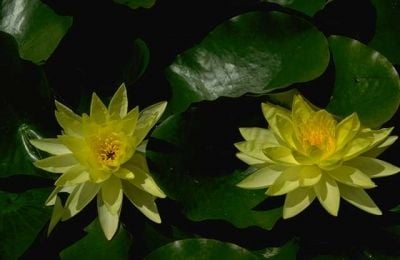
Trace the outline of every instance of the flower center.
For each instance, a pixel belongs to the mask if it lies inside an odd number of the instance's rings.
[[[327,154],[331,154],[335,149],[335,136],[336,122],[330,114],[324,110],[320,110],[314,114],[304,122],[298,126],[298,139],[301,143],[305,149],[308,154],[313,150],[317,149]]]
[[[123,150],[122,143],[119,139],[117,135],[113,134],[105,136],[98,136],[92,139],[92,144],[93,151],[97,160],[100,164],[109,168],[114,168],[119,167],[122,155],[123,155]]]

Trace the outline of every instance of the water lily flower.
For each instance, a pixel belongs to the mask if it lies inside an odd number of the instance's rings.
[[[369,196],[364,189],[375,188],[375,184],[371,179],[395,174],[399,172],[400,168],[389,163],[375,158],[396,140],[397,136],[389,136],[393,128],[385,128],[378,130],[363,127],[355,112],[339,122],[329,113],[325,110],[316,109],[300,96],[296,95],[293,100],[292,111],[269,103],[262,103],[262,111],[269,125],[269,129],[259,128],[239,128],[245,141],[234,144],[239,151],[236,156],[256,171],[236,185],[248,189],[259,189],[268,188],[266,192],[268,196],[286,195],[283,210],[283,218],[289,218],[295,216],[305,209],[317,198],[326,211],[337,217],[341,198],[364,211],[377,215],[382,215],[380,210]]]
[[[124,84],[116,91],[107,108],[95,93],[92,97],[89,115],[85,114],[79,116],[62,104],[56,101],[56,119],[64,131],[56,138],[30,140],[33,146],[50,154],[52,156],[35,162],[35,166],[49,172],[61,174],[55,183],[56,187],[47,200],[46,205],[54,205],[53,213],[49,226],[49,234],[60,219],[64,221],[76,215],[93,199],[97,196],[98,217],[106,238],[110,240],[115,233],[119,225],[119,218],[124,194],[147,218],[160,224],[161,220],[155,202],[155,198],[162,198],[166,196],[150,175],[145,156],[145,137],[161,116],[166,107],[166,102],[161,102],[146,108],[139,113],[138,106],[128,112],[128,104],[126,88]],[[63,192],[69,194],[64,207],[58,194]]]

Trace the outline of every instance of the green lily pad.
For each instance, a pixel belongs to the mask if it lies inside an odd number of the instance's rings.
[[[274,3],[293,9],[301,12],[306,14],[310,16],[314,16],[313,15],[324,7],[328,1],[326,0],[263,0],[263,2],[267,2]]]
[[[324,73],[329,61],[329,53],[327,41],[323,34],[312,25],[303,19],[293,16],[278,12],[250,12],[233,18],[218,26],[206,36],[201,43],[178,56],[167,70],[167,77],[172,87],[172,97],[169,108],[175,112],[182,112],[193,102],[205,100],[214,100],[221,96],[238,97],[248,92],[255,93],[266,93],[299,82],[305,82],[313,79]]]
[[[0,84],[8,89],[0,97],[0,117],[3,122],[0,127],[0,134],[2,138],[0,140],[0,177],[2,177],[18,174],[36,175],[38,172],[31,163],[41,157],[44,156],[29,143],[29,139],[38,138],[41,130],[41,123],[45,123],[47,127],[46,131],[51,132],[54,120],[52,100],[51,100],[47,83],[41,68],[29,62],[24,61],[19,58],[17,45],[12,36],[0,31],[0,67],[2,72],[0,76]]]
[[[155,4],[156,0],[112,0],[116,3],[120,4],[125,5],[133,9],[136,9],[140,7],[146,8],[150,8]]]
[[[265,249],[257,251],[258,254],[262,255],[265,259],[278,260],[297,259],[297,254],[300,248],[297,242],[293,239],[282,246],[280,247],[269,247]]]
[[[154,251],[144,258],[146,260],[161,260],[159,259],[168,260],[168,259],[175,260],[194,259],[199,260],[218,259],[243,260],[247,260],[263,259],[263,258],[243,248],[231,243],[225,243],[217,240],[207,239],[187,239],[185,240],[179,240],[166,245]]]
[[[0,206],[0,255],[2,259],[18,259],[29,247],[49,219],[51,210],[50,208],[45,207],[44,203],[47,197],[50,193],[50,189],[47,188],[43,189],[33,189],[20,194],[4,192],[0,190]]]
[[[246,167],[234,156],[236,150],[232,144],[240,139],[238,127],[241,125],[234,120],[241,117],[237,109],[229,112],[225,106],[230,101],[224,102],[222,101],[216,105],[204,106],[191,109],[183,114],[171,116],[155,129],[149,142],[147,155],[150,159],[152,172],[157,182],[169,197],[179,202],[183,207],[185,215],[191,220],[198,221],[214,219],[227,221],[240,228],[252,226],[258,226],[269,231],[281,216],[281,208],[274,208],[267,210],[254,210],[253,208],[266,199],[265,190],[247,190],[235,186],[249,174],[240,170],[235,170],[235,167]],[[239,108],[235,100],[230,106]]]
[[[400,54],[399,50],[400,42],[400,26],[398,26],[400,23],[400,0],[387,0],[383,1],[379,0],[370,0],[376,9],[377,15],[376,29],[375,34],[369,45],[377,50],[387,57],[389,60],[395,64],[400,64]]]
[[[112,240],[108,241],[105,237],[103,232],[101,229],[98,219],[95,219],[90,225],[85,228],[85,230],[88,234],[86,236],[69,247],[60,252],[60,256],[62,260],[66,260],[87,259],[129,259],[129,250],[131,246],[131,241],[129,233],[121,225]]]
[[[357,112],[360,119],[364,125],[375,128],[380,126],[391,118],[397,110],[400,103],[400,79],[395,69],[389,61],[383,56],[374,50],[363,44],[353,39],[339,36],[330,36],[329,42],[335,65],[336,77],[334,90],[331,101],[328,106],[328,110],[340,116],[347,116],[353,112]]]
[[[0,30],[8,33],[14,36],[18,43],[20,54],[23,59],[29,60],[37,64],[41,64],[48,59],[55,49],[72,24],[72,18],[58,15],[50,8],[39,0],[1,0],[0,23]]]

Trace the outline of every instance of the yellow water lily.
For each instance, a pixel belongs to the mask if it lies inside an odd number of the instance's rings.
[[[302,96],[296,95],[293,100],[292,111],[269,103],[262,103],[262,111],[269,125],[268,129],[254,127],[250,128],[239,128],[245,141],[234,144],[238,150],[237,157],[256,170],[237,185],[247,189],[259,189],[268,188],[266,194],[270,196],[286,195],[283,210],[283,218],[289,218],[298,214],[307,207],[317,198],[326,211],[337,217],[341,198],[355,206],[371,214],[382,215],[381,211],[365,191],[376,186],[371,179],[395,174],[399,172],[400,168],[381,160],[374,158],[396,140],[397,136],[389,136],[393,128],[385,128],[378,130],[373,130],[362,126],[355,112],[339,122],[329,113],[325,110],[314,109]]]
[[[155,222],[160,223],[161,221],[155,202],[155,198],[162,198],[166,196],[150,175],[145,156],[145,136],[160,118],[166,107],[166,102],[160,102],[144,109],[139,113],[138,106],[128,112],[128,105],[127,94],[125,86],[121,85],[112,98],[107,108],[95,93],[92,97],[89,115],[85,114],[79,116],[62,104],[56,101],[56,119],[64,131],[56,138],[30,140],[33,146],[52,155],[47,158],[36,161],[35,166],[49,172],[61,174],[55,183],[56,187],[45,203],[49,206],[54,205],[53,213],[49,226],[49,233],[60,220],[66,220],[78,214],[96,195],[99,220],[103,231],[107,239],[111,239],[119,226],[119,218],[124,194],[145,216]],[[63,206],[58,194],[63,192],[70,193]]]

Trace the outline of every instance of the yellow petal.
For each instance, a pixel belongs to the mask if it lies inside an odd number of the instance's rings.
[[[129,183],[125,181],[123,183],[123,187],[124,193],[134,206],[140,210],[145,216],[154,222],[158,223],[162,223],[158,212],[157,207],[154,201],[155,197]]]
[[[236,153],[236,157],[243,161],[245,163],[249,165],[255,165],[264,164],[265,162],[265,161],[257,159],[244,153]]]
[[[279,143],[286,144],[292,147],[294,146],[293,135],[294,131],[292,122],[290,118],[290,114],[289,111],[281,107],[272,105],[268,103],[262,103],[262,109],[263,113],[268,122],[269,126],[273,132],[276,136]]]
[[[299,187],[300,184],[298,175],[300,167],[290,167],[285,169],[282,173],[268,189],[266,193],[267,195],[272,196],[276,196],[285,194],[292,191]]]
[[[47,235],[49,236],[52,231],[56,225],[61,219],[64,213],[64,209],[61,202],[61,200],[57,195],[53,209],[51,218],[48,229]]]
[[[107,240],[111,240],[114,235],[116,232],[119,226],[119,220],[120,210],[115,214],[113,214],[105,204],[102,198],[102,196],[100,192],[97,197],[97,201],[98,215],[99,221],[104,234],[107,239]]]
[[[132,135],[135,131],[137,124],[139,116],[139,111],[138,107],[136,107],[130,111],[129,112],[122,120],[121,123],[121,131],[125,132],[128,135]]]
[[[371,150],[366,151],[363,155],[364,156],[373,157],[377,157],[381,154],[395,142],[398,138],[398,136],[389,136],[388,138],[384,140],[381,144],[379,144],[371,149]]]
[[[130,171],[134,174],[135,178],[133,179],[128,180],[130,183],[136,186],[144,191],[149,193],[156,197],[165,198],[166,196],[164,193],[158,186],[154,180],[150,175],[148,172],[147,166],[144,167],[137,163],[134,162],[138,160],[137,157],[142,155],[135,154],[133,157],[136,157],[124,164],[124,167]]]
[[[43,169],[43,170],[55,173],[63,173],[70,169],[72,167],[79,163],[78,162],[72,153],[68,153],[70,154],[57,155],[53,156],[34,162],[34,165],[39,168]]]
[[[135,177],[135,176],[132,172],[127,169],[123,168],[120,168],[118,171],[113,173],[117,178],[124,179],[134,179]]]
[[[269,159],[278,164],[291,166],[289,165],[298,165],[298,163],[293,156],[292,151],[289,149],[285,147],[272,147],[268,148],[265,148],[263,151],[264,153]]]
[[[349,142],[347,146],[348,148],[344,153],[343,160],[349,160],[356,157],[369,149],[370,149],[370,145],[372,144],[373,140],[374,139],[361,137],[357,137],[350,142]]]
[[[283,209],[283,218],[285,219],[293,217],[300,213],[312,203],[316,196],[314,191],[312,188],[306,187],[308,188],[298,188],[290,192],[286,195],[285,201]]]
[[[359,170],[370,177],[371,178],[383,177],[392,175],[397,173],[400,172],[400,168],[387,162],[378,159],[360,156],[348,161],[347,160],[344,164],[350,166]]]
[[[108,171],[96,170],[91,170],[89,173],[90,180],[95,183],[101,183],[105,181],[112,176],[112,173]]]
[[[75,188],[69,196],[66,202],[64,214],[62,218],[63,221],[68,219],[74,216],[82,210],[94,197],[98,192],[100,187],[99,185],[91,183],[92,182],[87,182],[76,186]]]
[[[358,117],[356,113],[354,113],[344,119],[337,125],[336,130],[336,149],[339,150],[343,148],[349,141],[353,139],[358,132],[360,128],[360,122]]]
[[[78,136],[82,134],[82,130],[81,125],[82,121],[81,117],[75,114],[72,110],[65,106],[63,104],[56,101],[55,104],[57,109],[55,113],[56,118],[58,122],[63,129],[66,134],[74,135],[74,136],[78,135]]]
[[[147,134],[159,119],[163,113],[167,105],[167,102],[163,101],[165,102],[160,102],[150,106],[141,111],[139,117],[136,128],[135,133],[136,138],[137,136],[137,143],[141,143]]]
[[[268,103],[262,103],[261,106],[263,114],[269,125],[274,124],[275,117],[279,114],[281,116],[289,118],[291,117],[291,115],[290,111],[282,107]]]
[[[372,136],[373,141],[371,145],[371,148],[376,146],[382,143],[385,139],[389,137],[390,134],[394,128],[392,127],[390,128],[383,128],[378,130],[364,129],[362,135],[368,137]]]
[[[259,142],[255,140],[253,141],[247,141],[239,142],[234,144],[235,146],[239,151],[244,153],[250,156],[265,162],[265,161],[270,162],[272,161],[267,157],[265,155],[263,151],[263,149],[270,147],[276,147],[276,144],[270,143]]]
[[[247,141],[257,140],[257,142],[268,143],[273,143],[277,144],[277,141],[272,131],[267,129],[255,127],[250,127],[252,128],[239,128],[239,130],[244,139]]]
[[[67,186],[79,184],[85,182],[89,180],[89,174],[85,169],[85,168],[79,165],[78,165],[71,168],[59,177],[55,183],[56,186]]]
[[[121,85],[115,93],[112,98],[110,102],[108,107],[109,113],[112,117],[113,116],[117,115],[120,119],[126,116],[128,108],[128,104],[127,93],[126,88],[124,83],[121,84]]]
[[[101,188],[101,193],[102,199],[104,203],[108,208],[111,214],[117,214],[121,207],[122,203],[123,194],[122,189],[121,180],[113,176],[106,181],[102,183]]]
[[[300,186],[310,186],[314,185],[319,182],[320,179],[322,174],[321,175],[321,171],[317,166],[311,165],[309,166],[303,166],[299,167],[299,173]]]
[[[361,188],[357,188],[339,184],[340,191],[341,197],[351,204],[360,209],[372,214],[377,215],[382,215],[382,212],[380,210],[366,192]]]
[[[295,95],[293,99],[292,108],[292,114],[291,116],[293,120],[294,124],[298,125],[303,123],[307,121],[310,116],[315,112],[313,108],[307,103],[301,95]]]
[[[53,206],[56,202],[56,197],[59,192],[72,193],[73,190],[75,189],[76,185],[75,186],[71,185],[73,186],[63,186],[65,187],[58,186],[54,188],[54,189],[47,199],[45,203],[46,206]]]
[[[45,138],[41,139],[38,139],[30,140],[30,143],[37,148],[41,150],[49,153],[55,155],[59,155],[64,154],[71,153],[71,151],[57,139],[53,138]]]
[[[94,120],[96,122],[100,124],[104,123],[107,119],[108,115],[108,111],[105,105],[95,93],[93,93],[91,102],[90,111],[90,118]]]
[[[334,180],[330,177],[326,175],[322,175],[320,181],[315,185],[314,186],[314,190],[316,194],[318,199],[327,212],[334,216],[337,216],[339,208],[340,200],[340,196],[339,189],[335,180]]]
[[[80,164],[84,165],[89,166],[90,159],[91,153],[89,150],[86,142],[85,139],[79,137],[67,135],[60,135],[59,137],[58,135],[58,140],[70,150],[73,154],[75,159],[80,162]]]
[[[352,186],[357,187],[367,188],[371,188],[376,187],[375,183],[371,181],[370,177],[369,177],[365,174],[356,168],[355,168],[348,166],[344,166],[344,165],[330,171],[328,171],[329,175],[339,182]]]
[[[271,185],[272,185],[282,172],[282,170],[272,169],[274,168],[266,166],[260,169],[246,177],[246,178],[236,185],[238,186],[238,187],[250,189],[256,189],[265,188]]]

